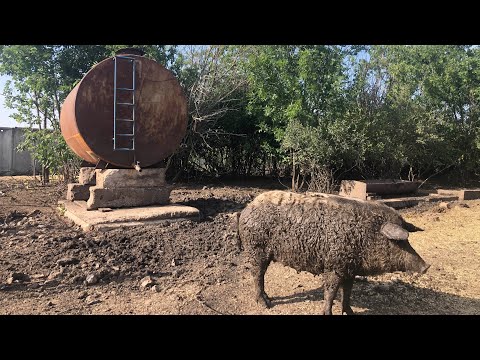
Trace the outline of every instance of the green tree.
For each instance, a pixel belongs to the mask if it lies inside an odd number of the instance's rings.
[[[261,46],[251,55],[246,65],[249,78],[249,111],[259,117],[259,131],[270,134],[270,143],[265,144],[265,149],[275,149],[275,154],[285,163],[289,163],[292,176],[292,190],[301,187],[298,180],[307,181],[311,190],[331,190],[333,173],[344,166],[344,161],[349,157],[353,147],[348,145],[348,127],[344,127],[347,101],[345,94],[349,85],[345,60],[350,55],[355,53],[360,49],[337,46],[287,46]]]
[[[453,46],[378,46],[373,49],[372,56],[378,62],[382,61],[387,75],[387,94],[386,103],[389,109],[389,118],[396,124],[400,134],[396,136],[402,145],[401,153],[409,167],[411,177],[417,176],[425,178],[455,166],[463,176],[477,172],[480,155],[478,144],[480,124],[479,120],[480,54],[478,47],[454,45]]]

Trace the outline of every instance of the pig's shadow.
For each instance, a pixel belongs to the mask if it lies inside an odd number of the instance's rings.
[[[387,284],[380,282],[370,283],[355,281],[351,298],[351,303],[352,307],[363,308],[356,314],[389,315],[439,314],[443,315],[448,314],[456,315],[463,314],[480,314],[480,300],[446,293],[418,287],[401,281],[390,285],[387,291],[381,286]],[[281,297],[272,297],[272,303],[273,307],[283,304],[301,303],[308,300],[313,301],[323,301],[323,288],[316,289]],[[333,308],[333,312],[338,314],[338,309]],[[335,305],[340,305],[338,300],[335,300]]]

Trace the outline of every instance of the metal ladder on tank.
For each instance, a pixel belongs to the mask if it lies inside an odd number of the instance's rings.
[[[135,65],[135,58],[127,56],[114,56],[114,104],[113,139],[113,151],[135,151]],[[132,67],[132,88],[122,88],[117,87],[117,63],[118,59],[126,60],[130,63]],[[132,118],[130,119],[117,117],[117,106],[127,106],[132,108]],[[119,102],[117,98],[119,92],[132,92],[132,103],[124,102]],[[118,131],[118,127],[117,125],[121,122],[127,122],[132,123],[132,129],[131,133],[122,133]],[[131,147],[118,147],[117,141],[120,137],[124,138],[126,137],[131,138]]]

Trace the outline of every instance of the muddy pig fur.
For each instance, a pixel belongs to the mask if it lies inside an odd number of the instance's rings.
[[[267,307],[271,307],[271,302],[264,290],[264,275],[271,261],[275,261],[299,271],[306,271],[315,275],[324,274],[324,314],[332,314],[332,305],[337,292],[340,288],[342,314],[353,314],[350,304],[350,297],[355,275],[375,275],[388,272],[403,271],[425,273],[430,266],[418,255],[408,242],[409,232],[422,230],[403,219],[394,209],[375,201],[365,201],[333,195],[317,193],[306,195],[282,191],[270,191],[257,196],[237,217],[238,235],[243,249],[249,258],[255,283],[255,294],[257,302]]]

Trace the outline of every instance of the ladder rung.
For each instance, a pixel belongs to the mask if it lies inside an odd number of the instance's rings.
[[[117,62],[115,62],[114,75],[114,114],[114,119],[113,128],[114,126],[113,147],[113,151],[135,151],[135,95],[134,93],[130,103],[127,98],[120,100],[118,91],[122,91],[135,92],[135,58],[128,57],[116,56],[113,60],[122,59],[127,59],[132,65],[132,87],[118,87],[117,80]],[[117,118],[117,110],[122,108],[118,108],[116,105],[132,107],[132,118]],[[133,126],[132,133],[117,133],[118,129],[117,126],[117,122],[131,122]],[[128,140],[128,144],[121,144],[125,147],[117,147],[117,142],[121,138],[125,138]],[[125,129],[122,131],[127,131],[130,129]]]
[[[115,58],[126,59],[133,61],[134,59],[134,58],[126,56],[121,56],[117,55],[116,57],[115,55]]]

